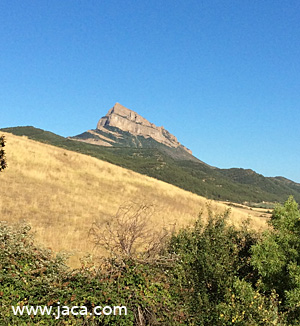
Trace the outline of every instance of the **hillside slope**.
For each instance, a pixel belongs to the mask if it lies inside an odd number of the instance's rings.
[[[111,147],[100,146],[64,138],[53,133],[32,127],[16,127],[12,128],[5,128],[0,130],[18,135],[24,135],[35,140],[92,156],[172,184],[179,187],[210,199],[227,200],[239,203],[248,202],[248,203],[271,202],[283,202],[287,199],[289,195],[293,195],[296,200],[300,203],[300,184],[294,182],[281,177],[269,178],[261,175],[251,170],[241,169],[222,169],[214,168],[198,160],[184,160],[174,156],[177,149],[167,147],[161,144],[164,148],[159,147],[153,148]]]
[[[5,148],[7,156],[8,168],[0,174],[1,191],[0,204],[1,219],[13,223],[24,219],[30,223],[37,235],[38,241],[50,247],[56,251],[65,250],[75,250],[77,257],[94,249],[88,238],[88,231],[94,221],[100,219],[100,221],[115,214],[119,206],[127,201],[143,202],[155,205],[155,214],[150,218],[154,228],[160,228],[176,223],[178,227],[185,225],[196,218],[198,214],[206,205],[206,199],[161,181],[157,180],[91,157],[31,140],[26,137],[15,136],[8,133],[4,133],[7,142]],[[242,210],[233,207],[231,218],[234,223],[238,223],[249,215],[253,217],[253,224],[258,228],[265,225],[265,218],[258,217],[263,213],[252,210]],[[212,201],[212,208],[217,211],[222,211],[228,206]]]

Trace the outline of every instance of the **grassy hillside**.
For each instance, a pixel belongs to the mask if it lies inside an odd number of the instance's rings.
[[[11,223],[25,219],[30,223],[37,234],[38,241],[56,251],[65,250],[75,250],[77,257],[94,249],[88,238],[88,231],[95,220],[103,220],[109,216],[113,216],[120,205],[129,200],[153,204],[155,208],[155,214],[150,218],[154,229],[172,225],[183,226],[194,220],[206,204],[207,199],[163,182],[108,163],[95,158],[31,140],[26,137],[15,136],[8,133],[4,133],[7,142],[5,147],[8,165],[7,169],[0,174],[0,180],[2,191],[0,199],[1,220],[5,220]],[[242,219],[252,216],[254,226],[258,228],[265,226],[265,218],[258,217],[263,213],[258,211],[233,207],[231,220],[238,225]],[[215,211],[222,211],[228,206],[214,201],[212,206]]]
[[[68,139],[46,131],[32,127],[17,127],[15,128],[6,128],[1,130],[12,133],[16,135],[25,135],[30,138],[35,140],[92,156],[106,161],[164,181],[179,187],[210,199],[227,200],[240,203],[245,202],[251,203],[268,202],[284,202],[291,194],[299,203],[300,199],[300,185],[284,178],[267,178],[251,170],[239,169],[219,169],[211,167],[200,161],[183,160],[179,160],[170,155],[165,149],[159,148],[140,148],[118,147],[104,147]]]

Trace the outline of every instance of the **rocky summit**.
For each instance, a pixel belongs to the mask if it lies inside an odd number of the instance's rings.
[[[71,137],[71,139],[90,143],[102,146],[123,147],[150,148],[165,148],[174,149],[177,156],[184,158],[194,158],[190,150],[178,142],[177,138],[169,132],[163,127],[158,127],[137,113],[125,107],[118,103],[116,103],[108,112],[107,114],[98,121],[96,129],[89,130],[77,136]]]

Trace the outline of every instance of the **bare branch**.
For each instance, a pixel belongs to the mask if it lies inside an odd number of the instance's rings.
[[[150,204],[130,202],[119,207],[115,215],[104,220],[94,222],[89,232],[89,235],[96,247],[100,247],[105,248],[108,253],[115,257],[139,257],[145,259],[149,259],[158,255],[161,250],[163,245],[172,231],[172,227],[168,229],[164,227],[161,231],[156,231],[151,224],[151,218],[154,212],[154,206]]]

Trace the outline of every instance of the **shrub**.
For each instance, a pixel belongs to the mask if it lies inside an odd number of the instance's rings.
[[[105,221],[101,220],[94,222],[89,232],[89,235],[96,248],[101,248],[106,250],[110,257],[122,259],[134,258],[151,259],[156,259],[159,255],[167,239],[168,239],[172,231],[165,228],[159,231],[154,229],[151,223],[151,217],[154,211],[154,206],[149,204],[132,202],[128,202],[121,205],[114,216],[109,216]]]
[[[7,166],[5,155],[5,153],[3,149],[5,146],[5,140],[4,136],[1,136],[0,139],[0,172],[6,168]]]
[[[280,310],[288,314],[288,320],[291,324],[300,325],[300,232],[300,213],[298,206],[293,197],[289,197],[283,206],[277,206],[274,210],[270,222],[272,229],[264,233],[263,238],[252,249],[252,264],[258,272],[261,279],[260,285],[260,289],[268,294],[274,290],[278,293],[281,303]]]
[[[65,265],[65,256],[54,256],[50,250],[42,249],[35,245],[28,225],[24,223],[13,226],[0,222],[0,303],[1,315],[0,320],[2,325],[118,325],[122,326],[165,325],[198,325],[209,326],[238,325],[242,326],[263,325],[299,325],[300,307],[300,213],[297,205],[291,196],[284,206],[279,206],[274,210],[270,223],[272,228],[261,236],[249,229],[246,222],[241,229],[228,224],[229,211],[219,214],[213,214],[208,204],[208,220],[204,221],[201,215],[192,227],[183,229],[172,236],[151,260],[148,256],[119,251],[116,255],[101,260],[100,267],[86,261],[80,269],[72,270]],[[56,307],[60,304],[68,306],[86,306],[89,310],[98,305],[114,305],[127,306],[128,316],[64,316],[57,321],[53,316],[16,316],[12,314],[11,306],[38,305],[50,305]],[[124,222],[133,221],[134,226],[141,225],[135,217]]]
[[[258,275],[250,264],[251,256],[251,247],[257,243],[258,235],[254,232],[249,230],[247,222],[240,230],[227,223],[229,211],[216,215],[208,208],[209,217],[206,223],[202,220],[201,215],[193,228],[183,230],[173,237],[170,243],[169,251],[178,256],[178,264],[176,269],[172,270],[173,288],[177,295],[176,299],[184,303],[189,315],[189,325],[274,325],[284,325],[284,316],[279,315],[276,293],[271,293],[267,296],[255,289],[255,285],[258,280]]]
[[[5,325],[102,325],[118,325],[122,326],[139,325],[179,325],[184,317],[169,292],[168,275],[163,272],[161,265],[157,263],[141,262],[128,258],[121,261],[109,259],[102,261],[106,264],[99,269],[94,265],[83,265],[82,269],[70,270],[65,263],[65,257],[61,256],[54,257],[51,251],[39,248],[35,245],[28,225],[24,223],[18,225],[10,226],[4,222],[0,222],[0,241],[1,245],[0,258],[0,307],[1,311],[0,324]],[[49,306],[58,307],[60,302],[61,306],[86,306],[89,310],[95,306],[114,305],[127,306],[128,316],[102,316],[95,318],[88,316],[62,316],[58,321],[52,316],[29,315],[17,316],[13,315],[11,306],[24,306],[28,305],[39,306]]]
[[[218,325],[250,325],[255,325],[268,326],[276,325],[280,326],[287,325],[285,321],[285,316],[278,312],[279,301],[278,300],[278,296],[275,291],[272,291],[270,295],[267,296],[255,289],[253,287],[249,282],[236,278],[231,287],[227,289],[223,302],[218,305],[217,309],[219,313],[219,320]]]

